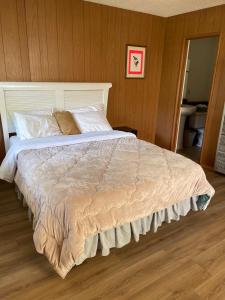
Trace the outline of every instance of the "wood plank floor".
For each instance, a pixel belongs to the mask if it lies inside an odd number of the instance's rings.
[[[164,224],[156,234],[151,233],[141,238],[139,243],[133,242],[129,245],[121,249],[113,249],[108,257],[97,256],[88,260],[80,266],[73,269],[65,280],[60,279],[51,268],[45,257],[40,255],[35,251],[32,240],[32,229],[31,224],[28,220],[26,211],[17,201],[12,185],[0,183],[0,300],[11,299],[15,300],[54,299],[60,300],[75,299],[148,299],[152,300],[157,299],[188,299],[192,300],[211,299],[225,299],[225,176],[210,172],[206,175],[216,190],[216,194],[207,210],[203,212],[191,213],[180,221],[169,224]]]

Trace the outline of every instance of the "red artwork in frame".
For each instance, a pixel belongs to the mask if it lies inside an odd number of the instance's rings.
[[[144,78],[145,74],[145,61],[146,51],[146,47],[142,46],[136,46],[128,45],[126,51],[126,78]]]

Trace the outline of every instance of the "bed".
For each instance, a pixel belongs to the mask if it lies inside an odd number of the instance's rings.
[[[95,256],[98,250],[102,251],[102,255],[108,255],[113,247],[122,247],[130,242],[132,237],[138,242],[140,235],[157,229],[164,222],[177,221],[191,210],[206,210],[215,191],[208,182],[201,166],[182,156],[147,142],[138,139],[133,134],[113,130],[82,133],[78,135],[53,136],[19,141],[14,137],[10,142],[9,134],[15,131],[12,119],[12,113],[19,110],[52,109],[68,110],[83,106],[103,104],[105,114],[107,110],[108,92],[112,84],[106,83],[0,83],[0,85],[0,105],[5,145],[7,153],[0,169],[0,178],[10,182],[15,181],[18,189],[18,196],[28,205],[29,213],[33,216],[34,242],[37,252],[45,255],[57,273],[64,278],[73,267],[82,263],[85,259]]]

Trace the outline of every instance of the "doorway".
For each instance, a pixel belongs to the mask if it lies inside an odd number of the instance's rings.
[[[180,104],[179,123],[176,141],[176,152],[185,156],[199,163],[201,154],[208,108],[210,98],[215,65],[216,61],[219,41],[219,36],[213,36],[211,37],[207,37],[191,39],[187,40],[187,52],[181,100]]]

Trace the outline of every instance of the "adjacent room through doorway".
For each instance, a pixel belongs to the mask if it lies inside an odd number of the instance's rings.
[[[180,117],[176,148],[177,152],[197,162],[200,162],[200,158],[204,135],[207,114],[211,91],[215,64],[217,55],[219,36],[213,36],[211,37],[197,38],[188,40],[188,47],[185,71],[184,75],[182,96],[181,98]]]

